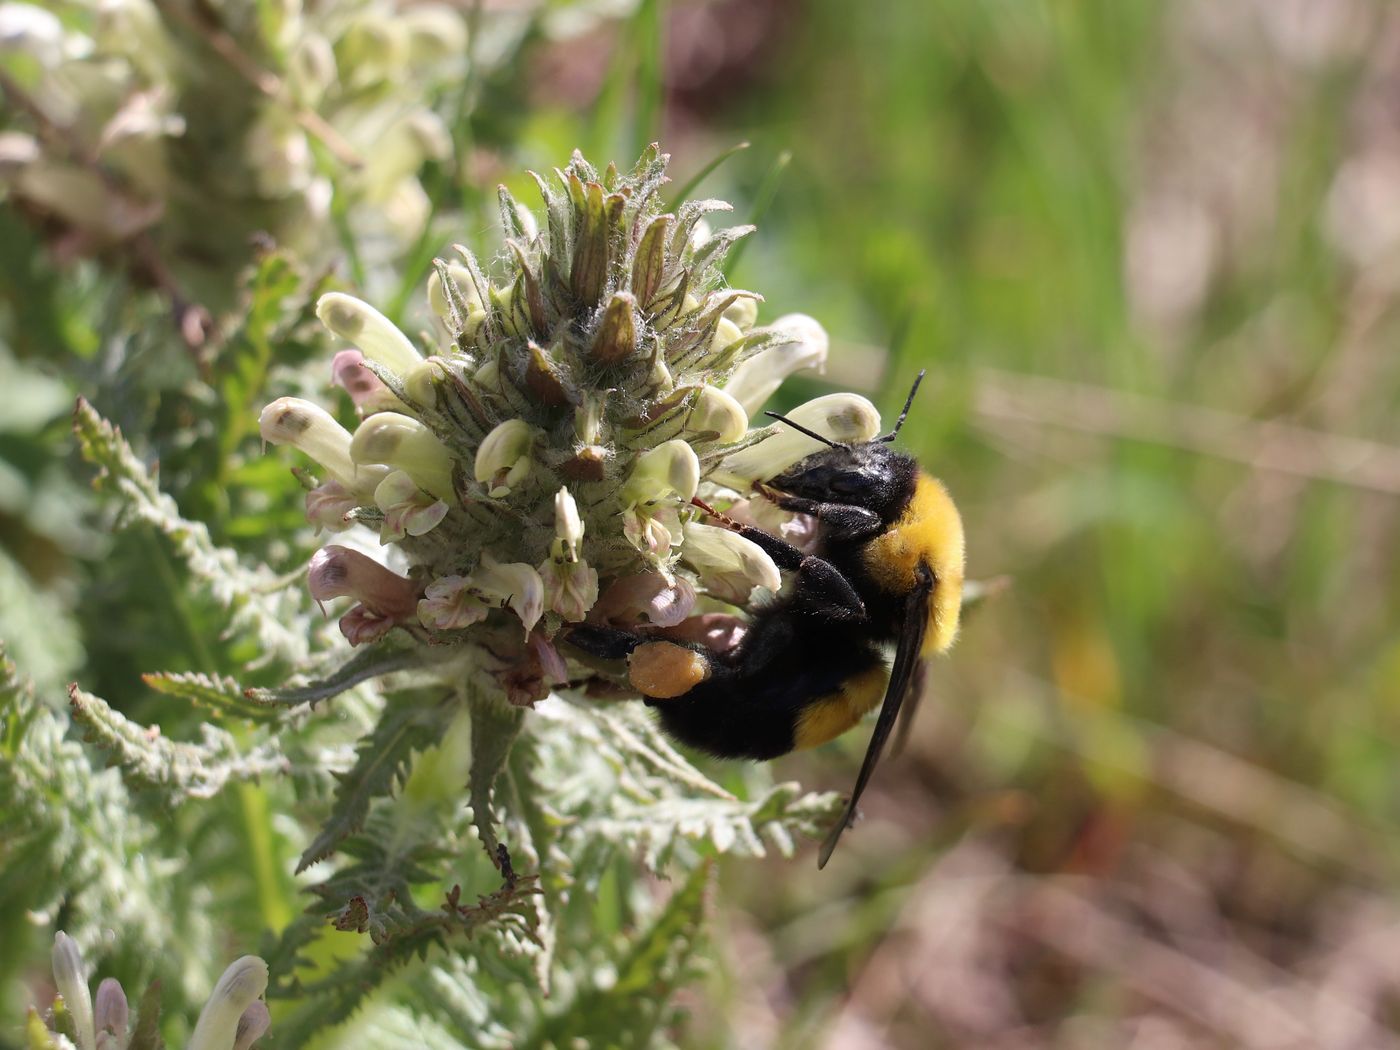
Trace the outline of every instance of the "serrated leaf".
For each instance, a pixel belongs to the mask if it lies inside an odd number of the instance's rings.
[[[410,694],[398,693],[388,698],[375,729],[363,739],[357,750],[357,761],[350,771],[338,777],[340,782],[332,811],[317,836],[303,854],[296,869],[298,873],[332,853],[340,841],[362,827],[371,802],[377,797],[387,797],[404,781],[415,754],[437,742],[456,709],[453,694]]]
[[[203,743],[174,742],[161,734],[158,726],[145,727],[128,719],[104,701],[72,684],[69,688],[70,704],[75,720],[85,727],[87,738],[108,753],[120,765],[127,776],[141,784],[160,789],[172,805],[191,798],[207,799],[214,796],[232,781],[255,779],[263,775],[291,772],[287,758],[272,742],[241,752],[230,734],[209,724],[202,725]]]
[[[351,659],[329,675],[300,685],[271,688],[255,688],[244,690],[242,694],[246,701],[258,706],[289,707],[315,703],[340,695],[362,682],[414,666],[421,660],[413,651],[390,643],[360,647]]]
[[[712,865],[706,862],[694,871],[651,923],[628,943],[615,962],[615,978],[604,985],[593,984],[582,989],[566,1007],[545,1020],[537,1029],[517,1044],[518,1050],[569,1045],[646,1048],[652,1046],[656,1034],[669,1018],[671,999],[677,989],[694,977],[691,966],[701,939],[700,928],[704,917],[706,892],[712,873]]]
[[[154,527],[168,538],[200,588],[229,613],[230,629],[253,634],[265,656],[295,663],[306,658],[309,649],[306,633],[295,626],[301,603],[293,590],[281,585],[271,570],[245,568],[234,551],[214,545],[206,525],[182,517],[173,499],[160,490],[153,476],[124,439],[119,430],[104,419],[81,397],[75,406],[73,427],[84,458],[100,469],[94,485],[109,492],[122,506],[124,523],[141,522]]]
[[[245,719],[256,722],[274,722],[282,720],[285,715],[269,702],[252,698],[237,681],[229,676],[174,672],[142,674],[142,680],[157,692],[182,699],[216,714]]]
[[[523,723],[524,710],[509,704],[497,694],[487,689],[477,688],[468,692],[468,706],[472,721],[471,746],[472,762],[469,777],[469,796],[476,827],[489,856],[496,862],[499,843],[495,833],[492,811],[492,794],[496,780],[504,766]]]

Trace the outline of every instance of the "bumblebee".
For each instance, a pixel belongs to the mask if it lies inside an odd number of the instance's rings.
[[[772,416],[826,446],[770,480],[755,485],[756,491],[784,510],[814,515],[817,524],[815,552],[807,553],[759,529],[736,524],[700,503],[701,508],[765,550],[792,580],[781,596],[757,611],[737,647],[724,653],[590,625],[575,627],[568,641],[595,656],[628,659],[631,681],[657,711],[663,728],[681,742],[719,757],[764,760],[828,742],[855,726],[877,703],[882,707],[846,810],[823,844],[817,862],[823,867],[855,812],[922,662],[951,645],[958,627],[964,568],[964,537],[960,517],[944,486],[891,444],[909,413],[922,371],[892,432],[868,442],[841,445],[771,412]],[[893,665],[887,665],[884,649],[895,643]]]

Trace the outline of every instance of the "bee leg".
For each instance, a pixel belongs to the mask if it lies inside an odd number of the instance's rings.
[[[838,622],[857,623],[867,620],[865,605],[849,579],[828,561],[815,556],[806,556],[799,566],[792,595],[794,607],[814,617]]]
[[[768,554],[779,568],[790,571],[796,571],[807,556],[803,551],[781,539],[753,526],[739,526],[734,530],[741,536],[756,544]]]
[[[757,545],[771,556],[780,569],[798,572],[794,594],[798,605],[822,618],[847,622],[860,622],[866,619],[865,606],[852,584],[836,567],[824,559],[805,553],[798,548],[757,528],[744,526],[737,529],[739,534]]]
[[[570,627],[564,637],[564,641],[590,655],[607,660],[620,660],[625,658],[635,649],[649,639],[621,629],[586,623],[581,623]]]
[[[822,502],[774,493],[769,497],[783,510],[808,514],[817,518],[824,526],[824,535],[829,540],[857,540],[874,536],[885,527],[878,515],[864,507],[831,502]]]

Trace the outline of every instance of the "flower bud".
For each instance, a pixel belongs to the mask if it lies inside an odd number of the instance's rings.
[[[701,387],[689,414],[686,425],[686,431],[691,434],[715,433],[719,442],[728,443],[738,441],[746,433],[749,423],[748,416],[742,405],[725,391],[707,385]]]
[[[313,403],[300,398],[282,397],[266,406],[258,419],[262,439],[276,445],[290,444],[323,466],[334,478],[351,491],[368,497],[388,471],[379,467],[358,468],[351,455],[351,435],[323,409]]]
[[[477,481],[487,486],[489,495],[494,498],[504,497],[524,480],[531,468],[531,450],[535,440],[535,430],[522,419],[509,419],[498,425],[486,435],[478,449],[474,464],[474,476]]]
[[[740,606],[749,604],[753,589],[760,586],[776,592],[781,585],[780,573],[772,558],[755,543],[728,529],[691,522],[684,525],[684,539],[681,549],[681,558],[692,567],[711,595]]]
[[[338,545],[329,545],[316,552],[311,561],[308,574],[308,589],[314,600],[321,602],[339,597],[352,597],[380,616],[393,620],[409,619],[416,609],[418,588],[412,580],[397,574],[360,552]]]
[[[582,402],[575,410],[575,434],[584,445],[596,444],[601,433],[604,398],[592,393],[584,392]]]
[[[742,362],[733,372],[724,389],[751,414],[756,413],[788,376],[807,368],[823,369],[828,354],[829,340],[824,328],[814,319],[804,314],[790,314],[776,320],[771,327],[776,330],[784,330],[793,337],[793,341],[773,346]]]
[[[722,316],[717,325],[711,343],[711,349],[717,353],[743,337],[743,333],[735,322],[726,317]]]
[[[77,945],[66,933],[59,931],[55,936],[52,958],[52,969],[56,988],[63,998],[68,1011],[73,1019],[79,1050],[95,1050],[96,1041],[93,1006],[82,957]]]
[[[411,402],[415,404],[432,407],[438,405],[438,384],[444,380],[447,375],[446,363],[443,358],[435,355],[426,359],[404,377],[404,390]]]
[[[455,499],[452,481],[452,458],[447,450],[431,431],[416,419],[396,412],[381,412],[370,416],[357,428],[350,446],[350,456],[356,463],[387,464],[407,472],[420,486],[441,500]]]
[[[129,1019],[129,1008],[127,998],[119,981],[109,977],[100,983],[94,1004],[94,1023],[99,1039],[105,1034],[110,1038],[114,1046],[125,1048],[127,1041],[127,1031]]]
[[[367,357],[399,375],[405,375],[422,360],[422,356],[407,337],[381,313],[365,302],[343,293],[331,292],[320,297],[316,308],[317,316],[329,330],[355,345]]]
[[[753,327],[757,319],[759,304],[756,298],[749,296],[741,296],[725,309],[722,316],[733,323],[742,332],[747,332]]]
[[[401,402],[375,374],[363,365],[364,356],[359,350],[347,349],[337,353],[332,360],[332,381],[347,392],[356,406],[364,413],[402,408]]]
[[[779,422],[775,433],[757,444],[726,457],[711,475],[712,480],[742,489],[755,480],[772,478],[809,455],[825,447],[812,438]],[[786,413],[789,419],[837,443],[857,443],[871,440],[880,433],[880,415],[875,406],[864,397],[846,392],[821,396]]]
[[[244,1013],[265,991],[268,981],[268,966],[260,957],[249,955],[237,960],[228,967],[217,983],[199,1018],[188,1044],[188,1050],[231,1050],[238,1036],[240,1022]]]
[[[270,1025],[270,1013],[265,1002],[259,1000],[249,1005],[240,1017],[236,1032],[232,1050],[250,1050],[252,1044],[266,1032]]]
[[[556,536],[567,554],[568,561],[574,562],[578,560],[579,545],[585,533],[585,526],[579,515],[576,501],[566,486],[562,487],[556,495],[554,503]]]
[[[449,510],[447,503],[422,490],[414,479],[405,471],[397,470],[390,473],[375,490],[375,503],[385,515],[381,531],[381,543],[394,542],[408,536],[424,536],[441,522]]]
[[[643,453],[637,459],[622,492],[622,502],[635,504],[651,502],[673,495],[686,503],[695,496],[700,478],[700,465],[697,455],[685,440],[673,439]]]
[[[450,262],[441,265],[446,269],[458,295],[468,308],[475,307],[479,310],[482,305],[469,271],[462,263]],[[427,295],[430,308],[434,314],[446,321],[451,318],[451,309],[447,292],[444,288],[440,271],[436,267],[429,275],[427,285]]]

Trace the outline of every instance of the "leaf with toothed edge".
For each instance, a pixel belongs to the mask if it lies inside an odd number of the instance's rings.
[[[363,682],[421,664],[421,656],[408,648],[396,647],[391,643],[361,647],[351,659],[327,676],[301,685],[291,685],[274,688],[251,688],[243,691],[243,695],[251,704],[273,708],[312,704],[335,697]]]
[[[349,772],[337,775],[339,783],[333,808],[316,837],[303,853],[296,868],[298,873],[334,852],[341,841],[362,827],[371,802],[377,797],[390,795],[406,778],[415,754],[438,742],[455,712],[456,702],[452,693],[421,691],[396,693],[387,701],[376,727],[362,742],[357,750],[357,761]]]
[[[265,775],[291,772],[287,757],[271,742],[241,752],[230,733],[208,724],[202,726],[204,740],[200,743],[173,741],[161,734],[158,727],[147,727],[132,721],[99,698],[72,684],[68,687],[73,718],[87,729],[87,738],[112,756],[129,779],[164,792],[172,805],[188,799],[208,799],[219,793],[229,782],[255,779]]]

